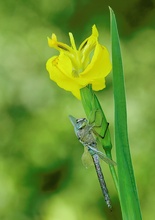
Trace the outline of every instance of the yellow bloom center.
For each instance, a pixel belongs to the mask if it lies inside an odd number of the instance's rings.
[[[57,38],[55,34],[52,34],[52,39],[48,38],[48,42],[49,46],[54,48],[61,52],[62,54],[62,52],[67,56],[69,57],[72,63],[72,76],[74,77],[78,77],[81,72],[86,68],[89,62],[91,52],[92,52],[97,42],[96,38],[98,37],[98,33],[96,28],[94,24],[93,29],[93,33],[91,39],[91,44],[88,45],[88,39],[85,40],[81,45],[77,51],[77,49],[74,38],[72,34],[73,33],[69,33],[70,40],[71,44],[71,46],[69,46],[63,43],[57,41]],[[56,65],[57,63],[54,59],[53,64]]]

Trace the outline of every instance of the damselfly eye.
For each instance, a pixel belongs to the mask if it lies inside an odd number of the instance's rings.
[[[82,119],[78,119],[76,120],[77,126],[79,130],[84,128],[87,124],[87,119],[85,118],[80,118]]]
[[[76,119],[76,122],[78,123],[82,123],[87,120],[84,118],[79,118],[81,119]]]

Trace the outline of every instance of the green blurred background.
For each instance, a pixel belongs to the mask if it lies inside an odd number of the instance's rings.
[[[155,72],[155,0],[110,1],[106,0],[43,0],[38,1],[30,0],[6,0],[0,2],[0,219],[5,220],[104,220],[110,219],[121,220],[121,215],[117,193],[107,165],[102,163],[114,210],[110,213],[105,204],[94,169],[85,169],[81,162],[83,148],[76,139],[72,126],[68,119],[69,114],[82,118],[84,114],[81,103],[69,93],[60,89],[54,82],[50,81],[45,65],[48,58],[58,53],[47,46],[47,39],[54,31],[60,41],[69,43],[68,32],[70,31],[74,34],[77,45],[91,34],[91,27],[95,23],[99,29],[100,37],[100,42],[110,48],[109,17],[108,4],[112,7],[116,15],[121,41],[126,83],[129,135],[133,162],[143,217],[149,220],[154,219],[155,195],[154,191],[155,181],[155,164],[154,153],[155,141],[154,137],[155,119],[154,113],[155,103]],[[97,92],[109,122],[111,133],[113,138],[113,108],[112,77],[110,74],[107,78],[107,88],[102,92]],[[113,153],[115,159],[115,147]]]

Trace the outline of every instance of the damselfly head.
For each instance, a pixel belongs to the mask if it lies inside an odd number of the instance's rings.
[[[83,129],[87,124],[87,119],[85,118],[80,118],[82,119],[77,119],[76,121],[77,125],[77,129]]]
[[[69,114],[69,118],[71,122],[75,129],[79,130],[84,128],[87,124],[88,122],[86,118],[83,118],[77,119],[74,117],[70,115]]]

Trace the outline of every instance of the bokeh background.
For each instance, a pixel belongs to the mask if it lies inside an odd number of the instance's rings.
[[[155,79],[155,0],[132,0],[128,1],[88,0],[42,0],[38,1],[30,0],[0,1],[0,219],[5,220],[104,220],[110,219],[121,220],[121,215],[118,198],[108,167],[104,162],[102,165],[113,205],[113,211],[109,212],[104,202],[94,168],[85,169],[81,163],[82,147],[76,138],[71,124],[68,119],[69,114],[79,117],[84,117],[84,112],[81,103],[69,93],[59,88],[54,82],[50,81],[45,65],[47,59],[59,53],[47,46],[47,37],[54,32],[60,41],[69,43],[68,32],[71,31],[74,35],[77,45],[91,34],[91,27],[95,23],[99,29],[100,37],[100,42],[110,50],[109,15],[108,4],[112,7],[116,14],[121,43],[125,74],[128,115],[128,123],[131,151],[143,217],[149,220],[154,219],[155,195],[154,191],[155,183],[155,158],[154,154],[155,142],[154,133],[155,125]],[[111,135],[113,140],[113,108],[112,77],[110,74],[107,78],[107,86],[105,90],[97,93],[110,124]],[[113,154],[115,159],[115,148],[113,148]]]

